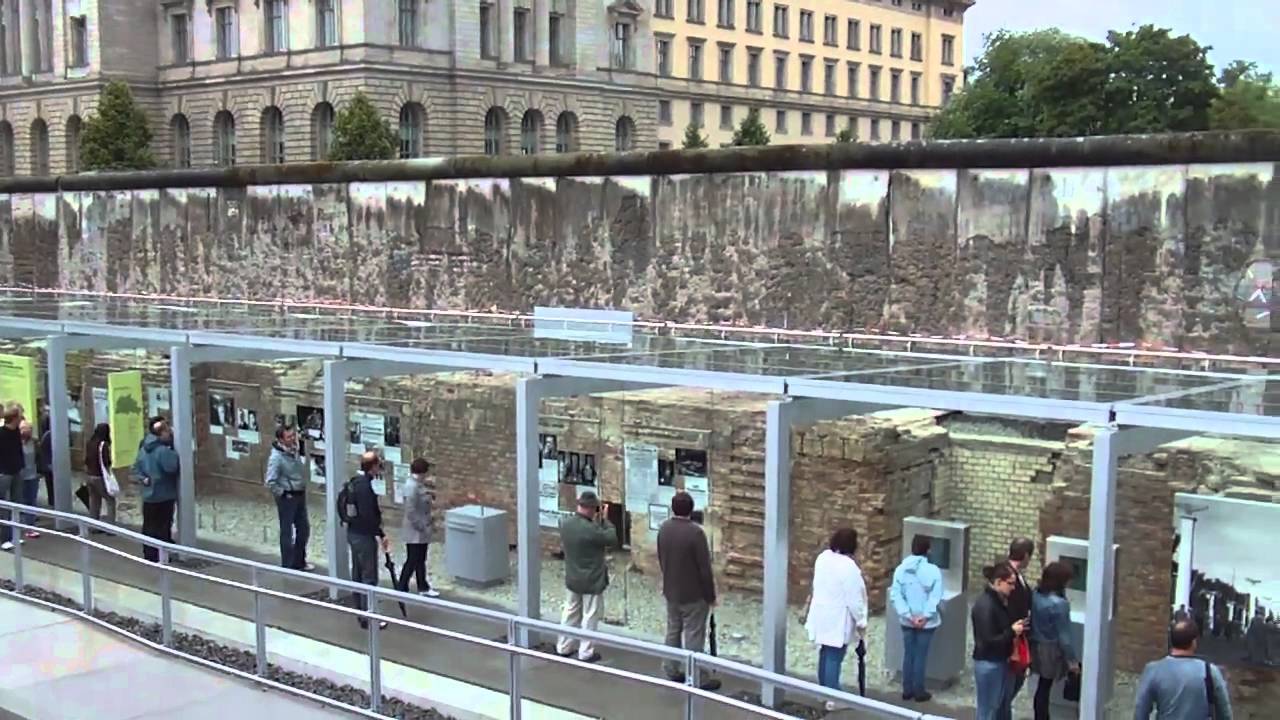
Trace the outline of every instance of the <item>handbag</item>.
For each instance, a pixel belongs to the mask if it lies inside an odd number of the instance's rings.
[[[1077,703],[1080,701],[1081,691],[1081,672],[1068,672],[1067,676],[1063,685],[1063,699],[1068,702]]]
[[[1029,643],[1025,635],[1019,635],[1014,637],[1013,646],[1013,650],[1010,659],[1010,668],[1015,675],[1020,675],[1025,674],[1030,667],[1031,663],[1030,650]]]
[[[114,498],[119,495],[120,487],[114,473],[108,466],[103,456],[103,445],[99,442],[98,449],[99,463],[105,488],[108,495]]]

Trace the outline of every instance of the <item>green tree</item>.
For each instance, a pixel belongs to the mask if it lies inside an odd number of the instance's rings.
[[[840,143],[851,143],[856,142],[856,137],[851,127],[845,127],[836,134],[835,142]]]
[[[761,146],[770,144],[771,137],[761,119],[759,110],[752,107],[740,123],[733,136],[732,145],[737,146]]]
[[[1280,89],[1273,80],[1272,73],[1259,73],[1254,63],[1235,61],[1220,73],[1219,83],[1222,87],[1221,95],[1215,100],[1211,110],[1211,126],[1215,129],[1227,130],[1248,129],[1280,129]]]
[[[95,113],[86,119],[82,133],[80,155],[82,166],[86,171],[103,170],[144,170],[154,167],[155,163],[149,146],[151,135],[144,111],[136,105],[128,85],[120,81],[112,81],[102,89]]]
[[[398,137],[370,100],[361,92],[357,92],[346,105],[338,112],[334,122],[333,138],[327,159],[334,161],[371,160],[385,160],[394,158],[398,150]]]
[[[708,148],[709,146],[706,136],[701,131],[700,126],[694,123],[690,123],[686,128],[683,140],[682,148],[687,150]]]

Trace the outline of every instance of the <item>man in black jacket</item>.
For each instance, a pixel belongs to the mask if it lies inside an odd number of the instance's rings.
[[[389,552],[390,543],[383,529],[378,499],[372,487],[373,480],[382,472],[380,459],[377,453],[369,451],[361,456],[361,472],[350,480],[348,486],[348,501],[354,511],[340,512],[340,517],[346,518],[348,542],[351,556],[351,581],[375,586],[379,584],[379,572],[378,553],[380,545],[383,552]],[[362,610],[367,609],[366,597],[358,592],[355,596],[355,606]],[[367,628],[367,620],[360,618],[359,623],[362,628]],[[387,626],[384,621],[379,627]]]
[[[692,520],[694,501],[688,493],[682,491],[675,494],[671,502],[672,516],[661,525],[657,538],[657,552],[662,578],[662,590],[667,606],[666,645],[698,652],[703,650],[709,614],[716,602],[716,592],[707,539],[701,527]],[[669,661],[663,664],[667,677],[678,682],[685,682],[684,669]],[[701,685],[704,690],[717,690],[720,686],[719,680],[713,678]]]
[[[1015,570],[1017,582],[1008,597],[1008,611],[1011,621],[1025,620],[1029,626],[1032,597],[1032,587],[1025,577],[1025,573],[1034,553],[1035,546],[1032,540],[1022,537],[1011,541],[1008,560]],[[1024,685],[1027,675],[1025,671],[1015,675],[1012,688],[1012,699],[1016,697]]]
[[[3,424],[0,428],[0,501],[21,502],[23,494],[20,477],[25,466],[25,462],[20,427],[23,416],[21,406],[14,404],[4,408]],[[6,525],[0,528],[0,548],[7,551],[13,549],[13,542],[21,542],[20,535],[10,526]],[[4,519],[10,519],[10,513],[3,513]]]

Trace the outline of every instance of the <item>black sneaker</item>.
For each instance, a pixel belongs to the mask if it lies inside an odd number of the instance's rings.
[[[668,679],[673,682],[682,684],[686,682],[687,678],[684,673],[679,673],[667,676]]]
[[[913,699],[917,702],[927,702],[931,700],[933,696],[928,691],[916,694]]]
[[[703,681],[702,682],[699,687],[703,690],[712,692],[717,691],[722,687],[722,683],[720,679],[716,678],[710,678]]]

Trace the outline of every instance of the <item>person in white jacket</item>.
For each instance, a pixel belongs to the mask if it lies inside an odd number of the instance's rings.
[[[854,559],[857,543],[857,532],[851,528],[841,528],[834,532],[829,543],[829,548],[821,553],[815,561],[811,595],[805,627],[811,641],[819,646],[818,681],[822,685],[839,691],[841,666],[849,645],[863,642],[867,624],[867,594],[865,582],[860,569]]]

